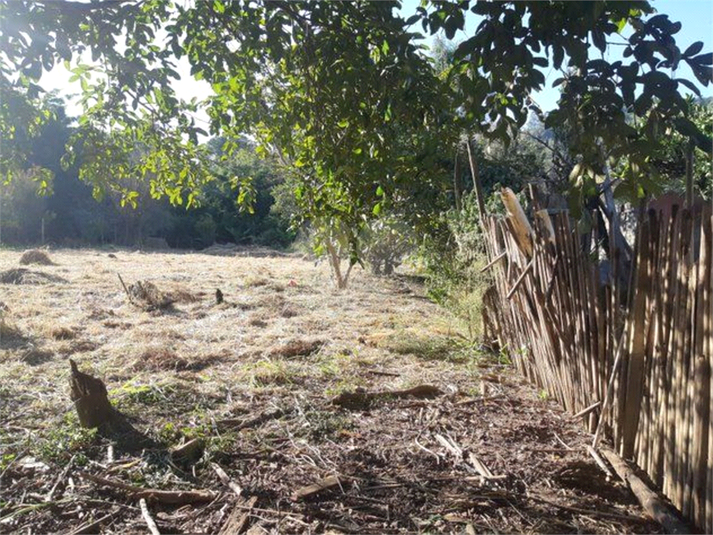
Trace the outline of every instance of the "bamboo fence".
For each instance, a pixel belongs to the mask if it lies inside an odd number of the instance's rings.
[[[670,206],[664,209],[651,209],[640,216],[629,282],[621,277],[623,257],[610,239],[606,244],[594,232],[585,252],[582,237],[564,212],[550,217],[544,210],[536,213],[534,229],[524,229],[516,214],[504,219],[486,217],[484,226],[489,257],[494,260],[494,284],[485,296],[485,329],[508,350],[517,369],[572,413],[584,412],[589,431],[607,438],[622,457],[635,461],[690,522],[705,532],[713,533],[713,341],[712,218],[710,205],[692,211]]]

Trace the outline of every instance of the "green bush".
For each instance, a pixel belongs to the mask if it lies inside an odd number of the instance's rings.
[[[471,342],[475,342],[482,334],[482,297],[490,282],[488,274],[480,272],[487,262],[484,239],[479,218],[476,197],[473,192],[463,196],[461,210],[450,210],[441,217],[436,233],[424,241],[419,253],[426,272],[430,297],[450,310],[464,323]]]

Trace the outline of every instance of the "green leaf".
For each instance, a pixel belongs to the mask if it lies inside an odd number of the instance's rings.
[[[702,41],[697,41],[688,47],[683,54],[683,57],[686,58],[694,56],[699,53],[702,49],[704,45]]]
[[[712,65],[713,63],[713,53],[705,53],[707,54],[702,54],[691,58],[691,62],[692,61],[700,65]]]

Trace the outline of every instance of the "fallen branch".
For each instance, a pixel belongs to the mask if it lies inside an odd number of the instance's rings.
[[[488,270],[500,260],[506,256],[507,252],[505,251],[504,251],[497,256],[484,267],[480,270],[480,274]]]
[[[533,257],[517,279],[508,293],[506,299],[510,300],[516,291],[524,280],[525,276],[531,271],[534,265],[534,257]]]
[[[152,535],[161,535],[157,527],[155,522],[151,516],[145,499],[141,498],[139,502],[142,514],[143,517]]]
[[[344,479],[341,479],[334,474],[323,479],[316,483],[302,487],[293,493],[292,500],[295,501],[308,498],[314,495],[338,486],[341,487],[348,482]]]
[[[601,401],[598,401],[586,408],[580,411],[573,416],[572,415],[572,419],[575,419],[586,416],[597,408],[602,404]]]
[[[440,434],[436,434],[435,437],[439,443],[451,453],[455,457],[458,462],[462,461],[463,457],[463,450],[453,441],[448,439]]]
[[[130,293],[120,274],[118,272],[117,275],[124,290],[127,295],[128,299],[133,303],[131,294]]]
[[[527,498],[531,500],[541,502],[563,510],[588,516],[597,516],[631,522],[645,523],[650,521],[648,519],[620,513],[601,511],[594,509],[586,509],[563,505],[533,494],[528,494]]]
[[[483,478],[488,479],[501,479],[505,476],[494,476],[487,466],[478,459],[474,453],[469,452],[469,460],[475,469]]]
[[[52,501],[55,492],[58,487],[65,479],[75,460],[75,456],[73,455],[56,480],[53,486],[46,496],[44,501]]]
[[[622,480],[626,482],[647,514],[664,528],[667,533],[676,534],[690,533],[690,529],[679,519],[673,507],[669,505],[666,501],[655,492],[649,488],[647,484],[637,476],[632,468],[617,454],[613,451],[605,448],[602,453],[612,466]]]
[[[165,504],[185,504],[199,502],[206,502],[214,500],[217,495],[215,492],[207,490],[187,491],[169,491],[154,489],[147,489],[104,478],[84,472],[77,473],[82,478],[100,484],[123,490],[129,493],[135,498],[143,498],[149,501]]]
[[[205,446],[205,441],[200,438],[195,438],[171,450],[170,453],[171,457],[174,462],[189,462],[198,460],[203,454]]]

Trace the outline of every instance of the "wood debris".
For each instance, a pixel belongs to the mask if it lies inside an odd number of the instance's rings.
[[[153,489],[147,489],[104,478],[85,472],[78,472],[80,477],[98,484],[104,485],[123,490],[134,497],[139,499],[143,498],[150,502],[166,504],[185,504],[199,502],[206,502],[211,501],[217,497],[217,493],[208,490],[172,491]]]
[[[348,480],[334,475],[330,475],[316,483],[302,487],[294,492],[292,496],[293,501],[305,499],[327,490],[337,487],[341,487],[347,484]]]
[[[86,428],[95,428],[109,421],[113,415],[113,409],[108,399],[107,389],[101,380],[79,371],[75,362],[69,358],[71,368],[70,383],[70,396],[75,406],[79,419],[81,425]]]
[[[219,533],[221,535],[236,535],[242,533],[245,529],[247,525],[253,508],[257,504],[258,498],[254,496],[239,505],[242,507],[234,507],[228,518],[222,527]]]

